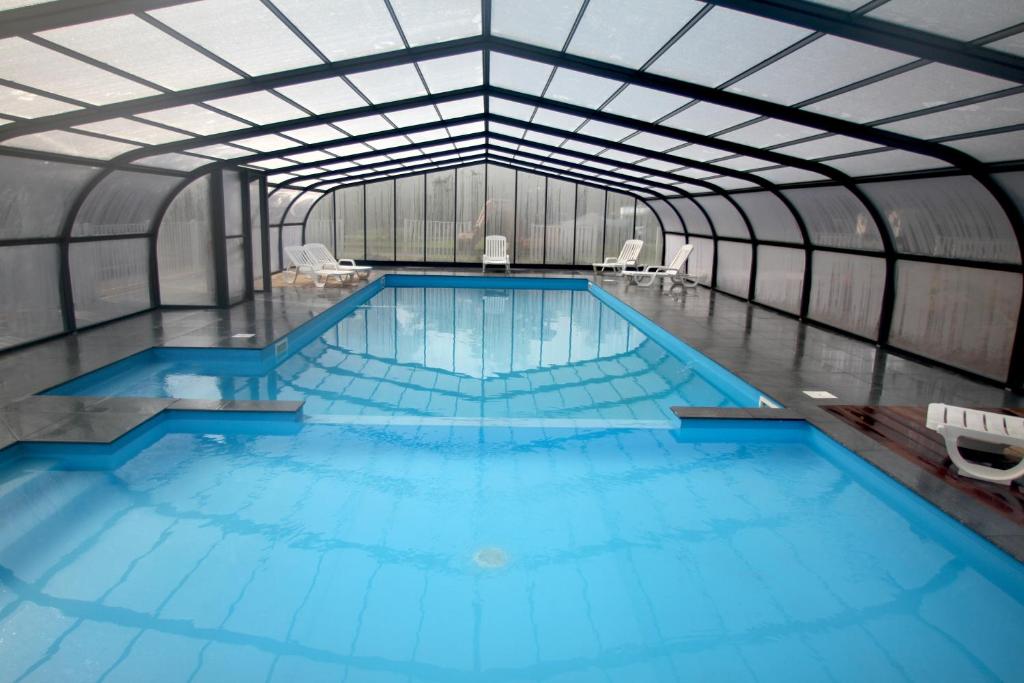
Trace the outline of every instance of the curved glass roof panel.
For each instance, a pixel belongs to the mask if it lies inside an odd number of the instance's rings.
[[[18,85],[26,86],[88,104],[103,105],[158,94],[153,88],[68,56],[20,37],[13,37],[0,40],[0,78]]]
[[[890,0],[867,14],[868,17],[964,41],[973,40],[1000,30],[1021,21],[1021,6],[1017,0],[987,0],[982,3],[964,2],[960,0]]]
[[[814,11],[786,23],[771,18],[773,7],[672,0],[483,0],[171,0],[152,10],[118,15],[116,9],[75,10],[76,25],[60,25],[61,15],[13,38],[0,39],[0,83],[0,141],[28,156],[42,152],[184,169],[221,161],[281,169],[316,188],[324,174],[342,171],[366,176],[399,173],[409,164],[455,163],[505,148],[516,162],[656,193],[694,190],[693,179],[726,189],[827,180],[841,170],[856,177],[947,169],[952,150],[962,150],[983,162],[1020,160],[1024,73],[1014,79],[1004,63],[998,69],[927,50],[927,31],[958,41],[985,37],[989,50],[1024,51],[1014,31],[1024,18],[1020,3],[998,0],[969,12],[953,1],[893,0],[868,5],[850,0],[818,3],[892,23],[893,31],[877,38],[867,32],[814,32]]]
[[[127,15],[40,32],[37,36],[166,88],[174,90],[191,88],[239,79],[240,75],[223,65],[195,50],[138,16]]]
[[[651,57],[692,19],[704,7],[703,3],[686,0],[647,0],[640,8],[635,0],[590,0],[568,47],[568,52],[590,58],[636,69],[644,66]],[[636,36],[644,36],[644,40],[638,40]]]
[[[932,63],[809,105],[807,109],[819,113],[863,123],[950,103],[963,99],[995,92],[1013,87],[1015,83],[946,65]]]
[[[492,0],[492,33],[497,36],[518,40],[551,49],[561,50],[578,15],[584,0]],[[543,16],[545,20],[538,22],[536,16]]]
[[[258,0],[203,0],[149,11],[148,15],[251,76],[313,65],[321,61],[269,8]]]
[[[835,36],[824,35],[818,38],[728,86],[726,90],[774,102],[789,105],[800,103],[914,61],[913,57]]]
[[[801,39],[810,35],[811,31],[790,25],[719,7],[715,7],[704,16],[648,68],[652,73],[709,86],[719,86]]]
[[[329,60],[338,61],[403,48],[400,35],[383,0],[276,0],[275,4],[287,17]],[[351,26],[360,26],[358,31],[350,30]]]

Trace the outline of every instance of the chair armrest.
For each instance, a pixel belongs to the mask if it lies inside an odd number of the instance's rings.
[[[605,257],[604,261],[602,263],[608,264],[612,263],[616,263],[618,262],[617,257]]]
[[[351,266],[355,266],[356,264],[354,260],[352,259],[340,258],[338,259],[337,260],[338,264],[347,264]]]

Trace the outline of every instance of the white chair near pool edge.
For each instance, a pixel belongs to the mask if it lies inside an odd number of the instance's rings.
[[[321,243],[308,243],[303,246],[313,259],[319,263],[326,270],[330,270],[347,271],[358,275],[364,278],[368,278],[370,273],[373,269],[372,266],[357,265],[355,261],[351,259],[336,259],[330,249]]]
[[[506,273],[510,273],[510,259],[507,252],[507,246],[506,237],[495,235],[486,237],[485,242],[485,251],[482,258],[482,271],[485,272],[488,265],[497,265],[504,266]]]
[[[968,461],[960,452],[960,438],[982,443],[1019,448],[1024,447],[1024,418],[935,403],[929,405],[926,422],[926,426],[944,436],[948,454],[960,473],[969,477],[1008,485],[1015,479],[1024,474],[1024,458],[1015,466],[1005,469],[1001,469]]]
[[[629,277],[634,284],[645,287],[650,286],[660,278],[668,278],[676,285],[696,287],[698,283],[696,278],[686,275],[682,270],[694,247],[692,244],[683,244],[673,257],[669,264],[664,266],[646,266],[641,270],[631,270],[625,269],[620,271],[620,275]]]
[[[636,239],[626,240],[618,256],[614,257],[606,257],[604,261],[600,263],[593,263],[592,265],[595,272],[603,272],[609,269],[615,271],[619,271],[636,264],[641,250],[643,246],[643,241]]]
[[[290,283],[294,283],[301,272],[305,271],[312,277],[316,277],[316,271],[320,269],[319,263],[302,247],[297,245],[293,246],[285,246],[283,250],[289,264],[283,273],[293,272],[293,276]]]
[[[294,267],[294,273],[290,282],[294,283],[301,271],[307,271],[313,277],[316,287],[323,288],[330,277],[336,277],[340,280],[351,276],[356,272],[350,269],[328,267],[321,263],[306,246],[296,246],[283,247],[285,254],[291,263],[286,271],[287,272]]]

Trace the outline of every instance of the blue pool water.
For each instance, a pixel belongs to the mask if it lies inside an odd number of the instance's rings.
[[[51,393],[197,398],[306,400],[303,414],[164,413],[110,446],[23,444],[0,453],[0,681],[625,681],[1019,681],[1018,645],[1024,635],[1024,572],[1021,565],[803,422],[679,421],[669,416],[670,405],[755,406],[759,392],[596,288],[577,280],[515,280],[499,290],[492,279],[388,277],[263,351],[161,349],[139,355],[59,387]]]
[[[0,489],[0,681],[680,681],[958,681],[1019,680],[1019,644],[1024,633],[1024,595],[1021,566],[804,423],[689,423],[684,429],[333,425],[259,416],[161,417],[114,447],[22,446],[4,452]]]
[[[588,290],[584,280],[417,277],[388,276],[387,287],[376,284],[289,336],[285,352],[166,349],[152,350],[53,390],[59,394],[174,397],[179,398],[305,400],[305,414],[339,419],[424,418],[623,420],[672,420],[671,406],[757,406],[758,391],[599,290]]]

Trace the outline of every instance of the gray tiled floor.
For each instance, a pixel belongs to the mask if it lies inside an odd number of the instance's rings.
[[[1023,397],[959,374],[877,349],[874,345],[802,323],[793,318],[703,288],[666,290],[629,285],[618,279],[579,272],[573,275],[591,277],[597,284],[673,334],[784,404],[790,412],[812,422],[872,463],[1024,560],[1024,531],[1011,522],[917,468],[818,407],[830,401],[815,401],[802,394],[803,389],[825,390],[837,395],[837,403],[922,405],[935,401],[978,406],[1024,406]],[[17,408],[18,400],[153,346],[264,348],[366,284],[338,287],[281,287],[227,310],[170,309],[151,312],[0,355],[0,449],[19,435],[58,440],[99,439],[134,426],[167,406],[146,405],[133,412],[109,401],[91,401],[57,415],[28,399]],[[554,271],[516,271],[515,275],[565,277],[571,273]],[[375,272],[374,279],[386,272],[438,274],[442,271],[401,270]],[[475,269],[449,272],[460,275],[480,275]],[[232,338],[237,333],[254,334],[253,338]],[[218,404],[217,409],[245,409]]]

